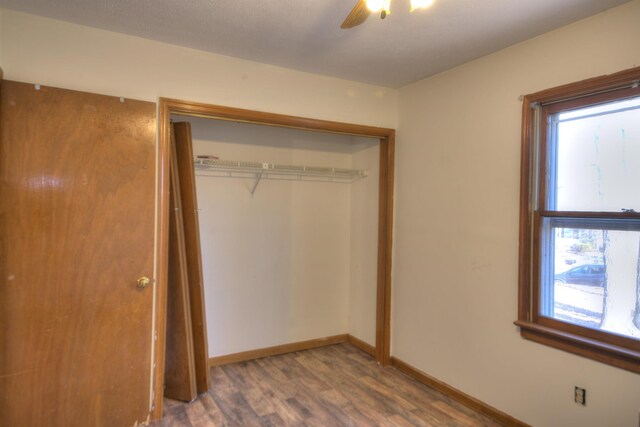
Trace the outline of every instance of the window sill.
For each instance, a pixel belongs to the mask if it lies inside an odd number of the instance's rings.
[[[521,336],[526,339],[588,358],[636,373],[640,373],[640,353],[626,348],[613,345],[574,334],[547,327],[534,323],[519,320],[514,322],[520,329]]]

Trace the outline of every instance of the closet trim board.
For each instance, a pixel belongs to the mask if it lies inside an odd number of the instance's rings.
[[[170,118],[172,114],[270,126],[378,138],[380,139],[380,163],[378,217],[378,255],[376,301],[376,329],[375,358],[382,365],[388,365],[390,361],[390,344],[391,336],[390,327],[393,220],[394,177],[395,129],[329,121],[250,110],[165,98],[159,98],[159,114],[160,126],[159,143],[161,147],[170,144]],[[160,419],[162,415],[163,364],[156,364],[156,371],[154,419]],[[165,288],[159,291],[157,319],[159,325],[166,323],[166,280],[159,286]],[[161,201],[160,221],[168,230],[168,180],[161,197],[167,200]],[[165,346],[164,331],[158,330],[156,359],[164,358]],[[166,250],[160,254],[160,263],[166,265],[168,258]],[[164,171],[168,171],[168,162]],[[160,296],[165,297],[161,302]]]
[[[160,98],[160,109],[166,108],[170,110],[169,114],[175,114],[244,123],[257,124],[280,127],[359,136],[385,138],[395,134],[395,129],[385,128],[322,120],[250,110],[178,100],[166,98]]]
[[[391,309],[391,281],[393,230],[393,205],[395,146],[395,133],[380,140],[379,204],[378,233],[378,261],[376,311],[376,335],[375,358],[382,366],[390,365],[390,349],[391,333],[390,329]]]

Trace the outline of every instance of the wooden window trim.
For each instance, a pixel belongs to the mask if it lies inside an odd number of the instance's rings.
[[[633,372],[640,373],[640,341],[539,316],[538,298],[533,295],[539,295],[540,236],[534,232],[539,229],[542,218],[556,216],[582,218],[590,218],[615,217],[621,219],[639,219],[640,215],[636,213],[603,214],[596,212],[549,212],[544,204],[546,197],[545,178],[539,188],[536,181],[538,174],[544,172],[546,151],[543,147],[537,147],[534,141],[536,124],[532,105],[557,103],[565,109],[572,103],[579,104],[581,98],[587,97],[598,100],[606,100],[612,97],[610,92],[640,94],[640,90],[637,86],[640,82],[640,66],[616,73],[561,86],[524,96],[522,113],[520,203],[518,320],[514,322],[519,328],[521,336],[525,339],[595,360]],[[539,128],[541,140],[546,139],[546,125]],[[537,198],[538,206],[533,205],[536,188],[540,191]]]

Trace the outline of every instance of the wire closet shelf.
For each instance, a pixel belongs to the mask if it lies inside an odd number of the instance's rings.
[[[204,159],[196,157],[194,163],[196,174],[202,176],[244,178],[257,179],[256,185],[262,179],[308,181],[314,181],[338,183],[351,183],[368,175],[366,170],[331,167],[326,167],[295,165],[288,165],[272,163],[213,159]]]

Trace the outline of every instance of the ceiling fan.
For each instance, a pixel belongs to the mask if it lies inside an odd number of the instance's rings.
[[[380,13],[380,18],[383,19],[390,13],[390,4],[391,0],[358,0],[358,1],[352,10],[341,25],[341,28],[346,29],[360,25],[368,18],[371,12]],[[433,2],[435,0],[410,0],[410,11],[412,12],[416,9],[429,7]]]

